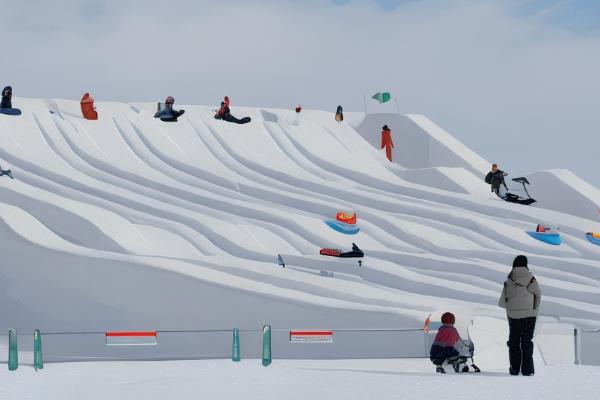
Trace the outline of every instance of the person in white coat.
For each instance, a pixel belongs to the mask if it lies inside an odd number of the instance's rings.
[[[533,348],[532,338],[534,334],[536,321],[542,296],[540,286],[528,267],[528,261],[526,256],[520,255],[513,260],[513,267],[506,280],[499,301],[499,306],[506,309],[510,331],[508,343],[510,364],[509,373],[513,375],[521,374],[525,376],[534,375]]]

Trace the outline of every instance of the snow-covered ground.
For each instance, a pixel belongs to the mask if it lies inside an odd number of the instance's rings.
[[[116,399],[195,399],[200,398],[229,400],[234,399],[300,399],[470,399],[497,400],[526,398],[550,400],[579,399],[592,399],[600,397],[600,369],[595,367],[573,366],[555,366],[538,368],[534,377],[509,376],[504,369],[488,371],[477,374],[434,374],[428,360],[288,360],[276,361],[267,368],[263,367],[259,360],[243,360],[239,363],[222,360],[142,362],[70,363],[51,364],[36,373],[33,368],[22,368],[12,373],[0,368],[0,398],[25,400]]]
[[[539,202],[529,207],[499,201],[482,179],[489,163],[424,116],[348,113],[345,122],[338,124],[331,113],[304,109],[297,120],[292,110],[233,107],[234,115],[252,117],[252,123],[240,126],[213,119],[213,107],[181,106],[187,111],[176,124],[153,119],[155,104],[96,103],[101,118],[97,122],[80,118],[79,102],[68,100],[14,99],[13,104],[24,111],[20,117],[0,115],[0,166],[11,168],[15,179],[0,177],[0,250],[4,259],[0,267],[0,331],[16,328],[27,342],[34,328],[43,332],[104,332],[110,330],[260,329],[265,324],[281,330],[293,328],[420,328],[429,313],[434,320],[444,311],[453,311],[464,334],[473,320],[486,316],[488,324],[504,324],[502,312],[495,305],[515,254],[526,254],[545,294],[541,311],[547,323],[560,326],[563,346],[570,346],[571,355],[551,354],[552,342],[539,336],[549,360],[563,361],[573,356],[568,336],[574,326],[597,329],[600,326],[600,248],[587,241],[584,233],[598,230],[599,191],[566,171],[546,171],[531,174],[531,193]],[[338,211],[357,211],[360,233],[350,236],[332,230],[323,222]],[[564,244],[550,247],[526,234],[539,223],[559,225]],[[366,253],[362,266],[355,259],[337,259],[318,255],[321,247],[350,248],[353,241]],[[393,163],[388,162],[379,147],[381,125],[389,124],[395,143]],[[281,363],[289,375],[315,373],[301,368],[315,363]],[[504,331],[491,341],[497,350],[490,359],[499,359],[506,352]],[[373,379],[411,379],[411,374],[365,374]],[[51,365],[48,371],[72,368],[69,365]],[[276,265],[279,253],[286,263],[286,269]],[[351,379],[354,373],[340,373],[339,380]],[[226,376],[234,365],[214,372]],[[210,362],[197,362],[198,368],[209,368]],[[401,361],[381,364],[394,369]],[[498,376],[485,377],[491,386]],[[169,363],[175,369],[187,363]]]

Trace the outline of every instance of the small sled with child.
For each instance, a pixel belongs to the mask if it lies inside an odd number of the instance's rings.
[[[455,318],[452,313],[447,312],[442,315],[441,320],[442,324],[438,330],[430,351],[430,359],[436,367],[436,373],[447,373],[442,364],[446,363],[452,367],[456,373],[478,373],[482,371],[474,363],[474,343],[469,339],[462,339],[454,326]],[[470,358],[471,364],[467,365]]]

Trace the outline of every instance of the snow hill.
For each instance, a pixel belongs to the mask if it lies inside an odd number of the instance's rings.
[[[235,116],[251,116],[251,124],[237,125],[213,119],[213,107],[185,105],[186,114],[175,124],[153,119],[155,104],[96,103],[101,118],[97,121],[83,120],[76,100],[13,99],[24,115],[17,117],[0,115],[0,160],[3,168],[10,167],[16,179],[0,178],[0,246],[2,257],[0,272],[0,330],[89,331],[158,329],[258,328],[267,323],[280,328],[304,327],[373,328],[421,327],[426,316],[453,309],[465,326],[475,315],[503,315],[495,305],[515,254],[526,254],[544,292],[543,314],[594,328],[600,320],[600,247],[587,242],[585,232],[598,230],[599,191],[567,172],[554,171],[530,174],[532,194],[539,202],[530,207],[506,203],[491,195],[482,177],[490,164],[422,115],[348,114],[345,122],[337,124],[330,112],[303,110],[297,122],[291,110],[232,107]],[[357,211],[360,232],[352,237],[337,232],[323,223],[338,211]],[[527,235],[539,223],[559,225],[564,244],[552,247]],[[321,247],[349,249],[354,241],[367,254],[360,268],[354,259],[338,259],[318,255]],[[388,162],[379,147],[381,125],[389,124],[395,142],[394,163]],[[276,265],[280,253],[287,268]]]

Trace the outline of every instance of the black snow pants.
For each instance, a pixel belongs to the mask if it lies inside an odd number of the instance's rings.
[[[227,114],[223,115],[222,119],[228,122],[240,124],[245,124],[250,122],[251,121],[250,117],[245,117],[241,119],[239,119],[235,117],[229,113],[225,113]]]
[[[510,364],[515,373],[519,374],[519,370],[524,375],[532,375],[534,372],[533,349],[534,348],[532,340],[534,333],[536,321],[536,317],[529,317],[518,319],[508,318],[510,332],[508,343]]]

